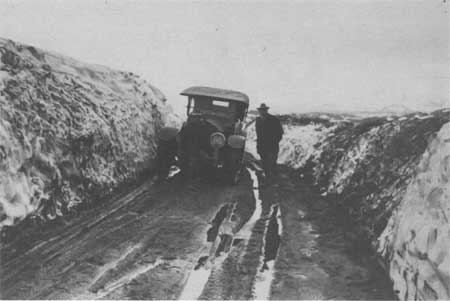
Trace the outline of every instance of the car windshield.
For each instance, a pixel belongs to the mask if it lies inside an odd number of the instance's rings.
[[[201,112],[205,117],[210,118],[216,120],[225,127],[227,127],[233,124],[235,120],[236,112],[236,103],[232,101],[222,100],[213,99],[204,97],[197,97],[192,101],[194,101],[193,106],[194,111]]]

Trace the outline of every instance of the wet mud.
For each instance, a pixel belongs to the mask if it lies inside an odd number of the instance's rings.
[[[220,225],[227,215],[228,211],[230,207],[230,204],[225,204],[227,205],[223,205],[215,215],[213,220],[211,222],[211,227],[208,229],[207,234],[207,242],[214,242],[218,234]]]
[[[278,217],[279,205],[274,205],[269,219],[268,226],[264,240],[264,258],[263,262],[264,262],[263,268],[266,269],[267,267],[267,262],[270,261],[275,260],[277,255],[281,237],[279,222]]]
[[[14,257],[14,249],[25,245],[19,239],[2,248],[1,279],[1,297],[8,299],[226,299],[393,299],[392,287],[386,275],[371,261],[370,254],[364,252],[348,233],[350,229],[341,215],[333,206],[294,176],[289,168],[281,168],[278,187],[260,185],[261,173],[258,169],[249,169],[238,186],[225,186],[200,180],[185,184],[178,182],[178,174],[165,183],[154,185],[148,182],[108,205],[93,210],[61,227],[55,236],[44,233]]]

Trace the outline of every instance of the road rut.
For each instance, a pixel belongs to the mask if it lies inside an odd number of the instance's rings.
[[[149,181],[104,205],[87,211],[56,229],[42,231],[31,240],[17,239],[2,245],[1,297],[9,299],[179,299],[344,299],[394,299],[390,282],[382,271],[370,260],[370,253],[357,249],[346,233],[349,229],[330,204],[301,181],[292,169],[281,167],[278,186],[260,186],[261,171],[248,169],[239,185],[233,187],[200,179],[184,185],[177,176],[165,183],[156,185]]]

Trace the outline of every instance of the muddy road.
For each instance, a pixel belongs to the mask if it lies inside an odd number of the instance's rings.
[[[157,185],[147,182],[99,207],[88,210],[67,222],[29,235],[18,236],[1,245],[1,298],[6,299],[395,299],[390,282],[385,274],[371,261],[369,253],[352,239],[351,230],[345,218],[319,195],[312,192],[289,168],[281,167],[278,187],[260,187],[259,171],[254,165],[248,169],[239,185],[232,187],[201,180],[183,185],[176,175],[166,183]]]

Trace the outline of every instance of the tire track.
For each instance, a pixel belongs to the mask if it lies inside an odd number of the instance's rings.
[[[221,237],[228,237],[229,233],[229,226],[224,226],[225,223],[231,219],[236,204],[229,203],[222,206],[216,213],[214,217],[210,222],[211,226],[207,232],[207,242],[211,243],[208,255],[204,255],[199,258],[195,267],[191,272],[180,296],[180,299],[185,300],[190,300],[197,299],[200,295],[210,277],[214,278],[214,267],[221,264],[226,255],[220,255],[227,248],[226,241]]]
[[[252,215],[242,227],[238,227],[234,226],[227,236],[221,237],[228,237],[228,248],[223,250],[225,254],[216,253],[221,256],[219,261],[215,262],[211,267],[209,277],[198,299],[252,299],[254,294],[252,288],[254,284],[257,271],[261,261],[261,257],[264,253],[264,246],[263,242],[271,212],[271,208],[267,204],[263,204],[260,197],[258,179],[256,173],[252,170],[248,170],[253,181],[253,195],[255,203],[255,208]],[[226,221],[232,224],[231,218]]]
[[[240,185],[232,187],[197,181],[183,185],[177,185],[176,179],[170,183],[164,182],[152,187],[139,187],[115,202],[104,205],[78,218],[69,226],[61,230],[51,241],[39,242],[25,255],[13,259],[7,264],[8,270],[2,265],[1,285],[3,297],[11,299],[96,299],[100,298],[115,299],[176,299],[180,294],[190,272],[207,267],[207,281],[216,277],[220,280],[221,270],[214,267],[223,265],[229,254],[238,248],[244,248],[243,240],[234,236],[252,213],[253,201],[251,197],[250,179],[247,174]],[[224,286],[219,295],[229,294]],[[199,297],[203,288],[202,284],[195,297]],[[12,266],[13,261],[19,266]]]
[[[266,229],[262,247],[264,256],[260,263],[253,288],[254,296],[255,300],[268,300],[270,297],[272,280],[274,280],[274,266],[275,260],[278,254],[278,250],[282,233],[281,216],[279,209],[279,204],[274,204],[271,208],[270,216],[266,224]]]

